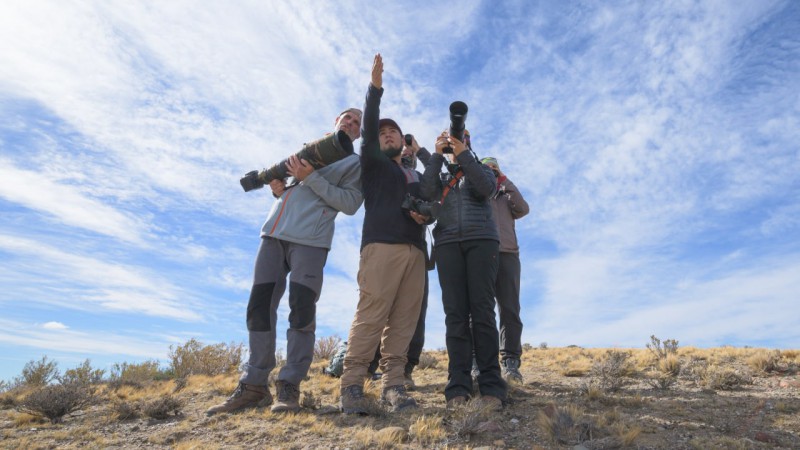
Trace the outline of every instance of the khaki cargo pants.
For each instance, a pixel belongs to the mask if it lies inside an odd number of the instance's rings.
[[[380,368],[383,374],[382,383],[384,388],[403,384],[408,347],[415,330],[420,311],[424,291],[425,275],[425,259],[423,251],[410,244],[395,244],[374,243],[366,245],[361,253],[358,281],[360,290],[359,301],[348,339],[348,348],[344,363],[344,370],[341,380],[341,386],[362,385],[367,375],[367,370],[379,346],[381,353]]]

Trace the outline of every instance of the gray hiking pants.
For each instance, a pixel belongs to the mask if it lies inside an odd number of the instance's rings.
[[[277,309],[286,288],[286,278],[289,273],[289,301],[290,311],[287,338],[286,364],[279,372],[278,379],[298,386],[307,374],[312,361],[315,342],[315,313],[323,279],[323,271],[329,249],[309,246],[266,237],[262,239],[255,262],[254,281],[247,310],[247,321],[250,355],[240,381],[247,384],[267,385],[270,372],[275,366]]]

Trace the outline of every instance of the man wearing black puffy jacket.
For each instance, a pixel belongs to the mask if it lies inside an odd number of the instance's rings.
[[[446,344],[449,358],[448,383],[444,391],[449,408],[468,401],[472,388],[471,374],[473,351],[480,371],[478,382],[482,402],[496,410],[501,409],[506,398],[507,386],[502,377],[498,360],[499,338],[494,310],[494,285],[498,267],[499,237],[490,202],[496,190],[496,178],[491,170],[479,162],[465,144],[445,132],[436,140],[436,149],[425,168],[421,189],[424,198],[441,201],[442,205],[433,234],[438,272],[446,318]],[[440,172],[446,161],[444,150],[448,147],[452,149],[446,174]]]

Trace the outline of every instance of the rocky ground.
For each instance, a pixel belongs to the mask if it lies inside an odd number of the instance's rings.
[[[366,417],[340,415],[334,406],[338,401],[338,380],[320,373],[325,361],[314,363],[311,376],[302,384],[304,410],[298,414],[277,415],[263,407],[236,414],[205,417],[204,410],[223,400],[236,386],[236,374],[215,377],[193,376],[183,380],[154,381],[141,385],[97,386],[94,403],[54,424],[18,410],[25,391],[3,393],[0,418],[1,448],[333,448],[344,449],[401,448],[682,449],[746,449],[777,448],[800,449],[800,351],[773,351],[724,347],[715,349],[680,348],[675,354],[659,356],[650,350],[590,349],[572,348],[528,348],[521,370],[526,382],[512,388],[509,405],[501,412],[480,411],[476,403],[447,412],[442,392],[446,381],[446,354],[440,351],[426,352],[422,368],[416,371],[418,410],[389,414],[375,402],[374,415]],[[378,386],[368,385],[367,394],[378,397]],[[162,401],[162,414],[153,413],[157,401]]]

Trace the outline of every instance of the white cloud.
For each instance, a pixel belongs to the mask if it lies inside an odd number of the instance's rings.
[[[164,279],[141,268],[69,253],[37,242],[16,237],[0,235],[0,249],[18,258],[36,258],[39,271],[38,280],[29,278],[30,284],[39,284],[41,289],[38,295],[26,298],[28,302],[52,304],[65,308],[92,311],[98,308],[108,311],[120,311],[185,320],[199,320],[202,316],[188,308],[193,302],[182,298],[182,290]],[[72,295],[63,295],[66,291]]]
[[[56,351],[82,355],[88,355],[108,354],[132,356],[142,358],[164,358],[168,349],[168,344],[162,341],[144,339],[136,335],[127,335],[105,331],[82,331],[71,329],[52,327],[46,328],[32,327],[27,323],[2,319],[0,323],[0,343],[7,345],[27,347],[49,351]]]
[[[19,169],[5,159],[0,159],[0,196],[11,202],[40,212],[45,216],[51,216],[62,224],[81,228],[140,245],[147,231],[145,226],[138,218],[115,209],[82,193],[79,187],[57,183],[42,177],[38,172]]]
[[[43,329],[54,330],[64,330],[68,328],[70,328],[64,324],[60,322],[54,321],[50,321],[52,322],[47,322],[41,325]]]

